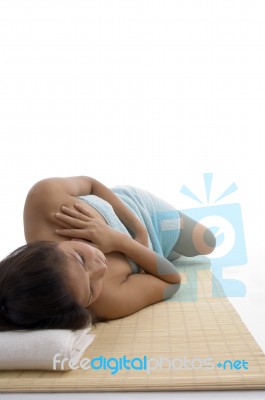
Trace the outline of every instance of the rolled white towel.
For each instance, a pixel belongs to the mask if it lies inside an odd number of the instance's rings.
[[[83,353],[93,341],[96,335],[89,333],[92,326],[75,331],[63,329],[52,329],[32,331],[9,331],[0,333],[0,370],[11,370],[30,369],[66,371],[72,369],[77,369],[78,365]]]

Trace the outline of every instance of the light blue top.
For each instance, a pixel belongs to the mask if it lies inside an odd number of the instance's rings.
[[[166,258],[169,256],[179,236],[180,230],[180,218],[179,213],[172,205],[144,190],[130,186],[116,186],[111,189],[120,199],[141,221],[145,225],[148,232],[148,240],[149,248],[153,250],[158,254]],[[115,213],[111,205],[104,200],[94,195],[78,196],[78,198],[89,204],[97,210],[111,227],[116,230],[128,234],[133,238],[133,233],[128,230]],[[132,273],[139,273],[140,269],[138,265],[132,260],[128,259],[132,269]]]

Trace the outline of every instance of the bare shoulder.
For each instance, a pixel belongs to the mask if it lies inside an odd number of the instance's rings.
[[[47,178],[37,182],[37,183],[32,186],[28,193],[26,198],[24,207],[24,211],[28,211],[29,208],[32,213],[32,209],[36,210],[40,213],[44,213],[51,209],[54,209],[55,206],[60,206],[64,200],[66,202],[75,201],[71,192],[71,185],[75,190],[75,185],[71,182],[75,182],[73,178],[54,178]]]
[[[23,215],[24,229],[24,233],[26,241],[29,242],[37,240],[52,240],[58,242],[64,240],[54,233],[58,223],[55,217],[55,212],[59,211],[62,204],[67,206],[73,208],[77,198],[73,196],[70,191],[72,181],[75,182],[73,178],[48,178],[36,183],[29,191],[25,200]],[[68,226],[61,222],[61,227],[68,227]],[[71,187],[75,188],[74,183]]]
[[[180,288],[180,283],[176,284],[172,284],[164,281],[150,274],[130,274],[128,278],[114,289],[113,287],[101,298],[99,303],[94,308],[92,304],[90,309],[98,316],[107,320],[118,319],[134,313],[148,306],[165,300],[173,295]]]
[[[31,188],[28,193],[28,197],[40,201],[42,195],[58,195],[58,193],[61,195],[65,195],[67,194],[73,196],[85,195],[91,193],[92,185],[95,181],[92,177],[86,176],[73,176],[71,177],[52,177],[43,179],[35,183]]]

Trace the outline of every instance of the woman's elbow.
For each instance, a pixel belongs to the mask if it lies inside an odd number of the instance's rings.
[[[201,233],[201,237],[199,234],[197,240],[198,240],[197,247],[199,251],[199,254],[206,255],[210,254],[215,250],[216,246],[216,238],[213,232],[208,228],[202,225],[201,224],[202,229]]]

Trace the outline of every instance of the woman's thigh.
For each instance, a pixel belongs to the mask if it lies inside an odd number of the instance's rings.
[[[195,256],[201,254],[207,254],[211,253],[214,249],[216,245],[216,240],[214,235],[208,228],[179,211],[180,216],[181,220],[181,225],[180,234],[178,239],[173,249],[176,252],[182,255],[190,257]]]

